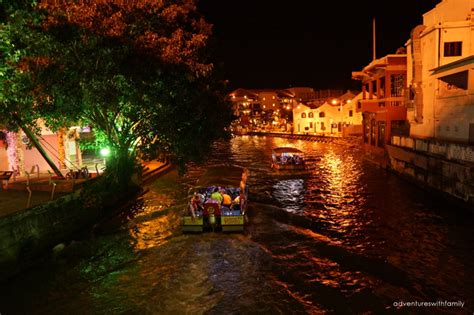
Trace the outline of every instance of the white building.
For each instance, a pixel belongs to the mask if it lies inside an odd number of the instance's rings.
[[[431,138],[456,142],[474,143],[474,18],[474,0],[444,0],[433,9],[423,15],[423,24],[414,28],[410,39],[407,43],[407,78],[410,91],[407,95],[408,101],[408,110],[407,117],[410,123],[410,136],[414,138]]]
[[[335,98],[328,102],[328,101],[321,105],[314,106],[310,104],[299,104],[293,109],[294,133],[301,134],[326,135],[340,135],[344,131],[344,135],[355,134],[361,134],[362,130],[362,113],[356,112],[356,108],[358,100],[362,99],[362,92],[356,96],[349,92],[337,98]]]

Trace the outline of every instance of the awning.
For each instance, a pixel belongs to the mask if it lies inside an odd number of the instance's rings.
[[[436,78],[447,76],[453,74],[470,69],[474,66],[474,56],[471,56],[464,58],[436,68],[435,68],[428,70],[433,72],[430,74]]]

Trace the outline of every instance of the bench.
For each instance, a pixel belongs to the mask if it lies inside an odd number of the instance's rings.
[[[2,184],[0,186],[0,191],[3,187],[3,181],[6,181],[7,183],[7,188],[8,186],[8,182],[12,175],[13,175],[13,171],[0,171],[0,181],[2,181]]]

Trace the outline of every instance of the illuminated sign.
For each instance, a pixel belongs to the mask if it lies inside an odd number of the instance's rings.
[[[240,216],[222,216],[221,219],[221,224],[224,225],[243,225],[244,223],[244,218],[241,214]]]

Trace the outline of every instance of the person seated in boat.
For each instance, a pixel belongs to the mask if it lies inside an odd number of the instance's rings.
[[[196,216],[199,210],[201,210],[202,205],[202,201],[200,195],[195,193],[192,198],[188,206],[188,208],[190,212],[193,219],[195,219]]]
[[[230,208],[232,210],[240,210],[240,196],[237,196],[232,202]]]
[[[210,199],[217,201],[221,206],[223,199],[223,197],[218,187],[215,187],[210,197]]]
[[[227,193],[225,189],[221,189],[220,192],[222,196],[222,205],[228,207],[230,207],[232,202],[232,197],[228,194]]]

